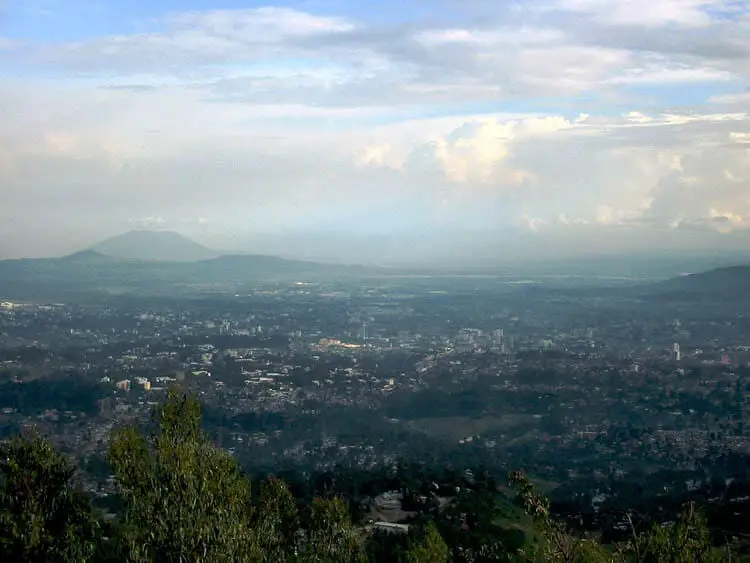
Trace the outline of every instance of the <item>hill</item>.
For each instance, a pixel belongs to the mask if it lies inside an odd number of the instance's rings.
[[[735,266],[718,268],[704,272],[686,275],[670,279],[656,285],[656,292],[660,294],[669,294],[678,296],[708,299],[747,299],[750,282],[750,265]]]
[[[112,257],[93,250],[84,250],[75,253],[57,258],[52,258],[59,264],[63,264],[70,263],[68,264],[103,263],[113,263],[116,259]]]
[[[156,296],[170,296],[207,291],[235,290],[258,283],[301,281],[318,282],[363,276],[372,271],[359,266],[333,265],[284,259],[273,256],[251,255],[226,255],[198,261],[163,261],[114,257],[95,250],[87,250],[67,256],[57,258],[0,260],[0,299],[34,299],[82,297],[89,298],[134,294]]]
[[[220,255],[220,253],[193,241],[176,232],[170,231],[131,231],[127,233],[109,238],[94,245],[89,250],[104,255],[117,258],[131,260],[181,262],[194,262],[214,258]]]
[[[625,541],[604,545],[605,533],[584,534],[584,511],[574,507],[574,519],[556,511],[523,472],[512,472],[506,477],[507,486],[484,467],[460,469],[420,462],[365,470],[345,467],[306,476],[285,471],[289,483],[264,471],[252,482],[232,454],[215,446],[208,434],[202,431],[201,406],[196,396],[173,387],[153,412],[158,434],[123,428],[113,431],[103,472],[108,480],[112,471],[118,499],[107,519],[91,507],[93,499],[80,489],[75,460],[71,460],[38,433],[22,433],[0,444],[2,491],[0,498],[0,553],[7,561],[54,561],[84,563],[104,563],[114,561],[335,561],[440,563],[486,561],[575,561],[583,563],[645,561],[740,561],[737,537],[730,544],[725,531],[717,535],[695,500],[656,519],[633,522],[629,507],[592,523],[597,532],[607,532],[627,514],[633,533]]]

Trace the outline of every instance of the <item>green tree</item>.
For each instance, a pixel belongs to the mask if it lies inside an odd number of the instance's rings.
[[[257,510],[254,514],[254,527],[260,547],[266,561],[286,561],[294,558],[297,553],[299,522],[299,515],[295,500],[286,484],[278,478],[271,478],[261,486]]]
[[[550,504],[548,499],[537,492],[533,485],[526,476],[519,472],[509,474],[509,485],[517,488],[519,501],[525,512],[533,517],[536,535],[536,541],[520,552],[518,557],[522,560],[529,561],[573,563],[607,563],[617,559],[596,541],[573,534],[562,523],[555,520],[550,513]]]
[[[253,561],[260,559],[251,525],[250,484],[230,454],[214,447],[201,430],[199,402],[193,397],[172,388],[165,403],[154,412],[155,429],[148,437],[133,428],[123,429],[114,436],[110,446],[109,459],[125,502],[122,533],[128,561],[161,563]]]
[[[446,563],[450,561],[451,557],[450,550],[438,531],[434,523],[430,522],[425,528],[422,536],[419,541],[411,546],[406,553],[404,559],[405,563]]]
[[[85,495],[71,484],[76,469],[66,458],[57,452],[50,442],[34,433],[21,435],[0,446],[0,558],[4,561],[22,561],[31,563],[66,562],[84,563],[93,559],[97,545],[99,524]]]
[[[363,542],[361,537],[351,524],[347,503],[341,498],[324,499],[320,498],[314,498],[308,510],[306,532],[306,540],[300,551],[299,561],[308,562],[330,563],[364,561],[365,555]]]
[[[638,563],[692,563],[696,562],[707,563],[724,560],[722,555],[713,551],[710,535],[705,518],[692,501],[683,508],[676,522],[663,526],[655,523],[647,533],[635,536],[634,540],[628,545],[627,553],[629,559]]]

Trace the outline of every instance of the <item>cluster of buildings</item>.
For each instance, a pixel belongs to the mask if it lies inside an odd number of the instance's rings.
[[[371,284],[283,286],[249,295],[229,295],[196,304],[166,300],[147,305],[26,304],[0,303],[0,379],[19,383],[72,375],[90,382],[99,394],[97,416],[52,409],[27,414],[19,405],[3,405],[0,422],[44,424],[71,453],[85,458],[105,452],[108,433],[121,424],[146,418],[171,384],[179,383],[195,391],[217,419],[216,440],[238,456],[329,463],[347,460],[368,466],[401,456],[403,436],[426,436],[463,451],[479,451],[493,461],[512,463],[532,454],[539,463],[571,475],[609,459],[619,459],[617,470],[625,471],[645,459],[688,465],[715,448],[750,452],[748,410],[744,403],[750,358],[750,323],[738,309],[705,306],[687,310],[616,300],[604,303],[578,295],[563,299],[557,293],[528,299],[506,290],[494,294],[463,287],[437,294],[420,286],[375,281]],[[462,394],[474,392],[481,424],[468,422],[466,413],[424,417],[417,406],[425,393]],[[361,419],[376,438],[327,423],[312,424],[330,412]],[[295,425],[286,421],[313,421]]]

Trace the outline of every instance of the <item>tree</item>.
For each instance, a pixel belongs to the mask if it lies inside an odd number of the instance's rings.
[[[612,554],[608,553],[599,543],[590,539],[572,534],[563,524],[551,517],[549,500],[538,492],[526,476],[519,472],[514,472],[509,475],[509,485],[518,489],[518,498],[525,512],[532,516],[538,536],[536,543],[520,553],[521,558],[528,561],[536,561],[570,563],[606,563],[614,560]]]
[[[450,559],[450,550],[435,526],[431,521],[425,528],[422,536],[419,541],[409,548],[404,558],[405,563],[447,563]]]
[[[681,512],[676,522],[666,525],[654,524],[648,533],[640,535],[636,535],[628,547],[628,552],[630,559],[638,563],[691,563],[695,562],[708,563],[722,560],[722,556],[713,552],[710,535],[705,518],[692,501],[686,505]]]
[[[128,560],[135,562],[217,562],[253,561],[260,559],[251,525],[250,484],[230,454],[214,447],[200,429],[200,403],[193,397],[172,388],[164,405],[155,411],[155,428],[149,437],[132,428],[124,429],[114,436],[110,446],[109,459],[125,502],[122,533]]]
[[[297,555],[297,550],[299,523],[299,516],[295,500],[286,484],[277,478],[271,478],[261,486],[258,508],[255,512],[253,525],[259,542],[259,547],[268,561],[288,561]]]
[[[307,540],[300,552],[300,561],[328,563],[364,561],[365,556],[362,539],[351,525],[347,503],[339,497],[330,499],[314,498],[309,508],[306,528]]]
[[[647,533],[638,534],[630,518],[632,538],[612,554],[596,541],[575,536],[568,532],[563,525],[552,518],[549,509],[549,501],[537,493],[528,479],[523,474],[515,472],[510,474],[509,483],[518,489],[520,501],[525,510],[534,517],[535,525],[540,533],[539,544],[525,554],[527,560],[555,561],[575,563],[625,562],[640,563],[713,563],[725,560],[725,556],[713,550],[709,530],[705,518],[692,501],[683,508],[676,522],[665,525],[654,524]],[[727,545],[727,556],[731,562],[731,551]]]
[[[49,441],[33,433],[19,436],[0,446],[0,553],[4,561],[22,561],[31,563],[64,562],[84,563],[93,559],[97,547],[99,523],[83,493],[75,488],[71,482],[76,469],[66,458],[57,452]]]

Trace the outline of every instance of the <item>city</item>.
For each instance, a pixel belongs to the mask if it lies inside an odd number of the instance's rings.
[[[112,298],[109,304],[5,301],[0,307],[1,426],[4,436],[33,425],[79,463],[86,489],[105,505],[113,484],[105,460],[111,431],[135,422],[144,425],[171,385],[194,391],[203,405],[205,426],[217,445],[229,451],[249,473],[294,468],[304,474],[331,472],[343,467],[367,471],[411,461],[442,463],[468,470],[484,467],[498,473],[520,467],[545,484],[553,499],[588,517],[588,525],[602,525],[599,516],[626,500],[629,485],[640,480],[662,483],[673,495],[710,494],[711,502],[738,506],[750,500],[744,463],[750,453],[750,367],[749,316],[735,302],[653,298],[658,284],[628,288],[593,285],[589,290],[566,290],[540,284],[517,284],[485,276],[416,278],[397,277],[325,282],[260,283],[247,293],[138,298],[132,294]],[[737,526],[746,513],[737,511]]]
[[[496,2],[469,0],[0,0],[0,561],[33,563],[708,563],[750,561],[750,0],[559,0]]]

